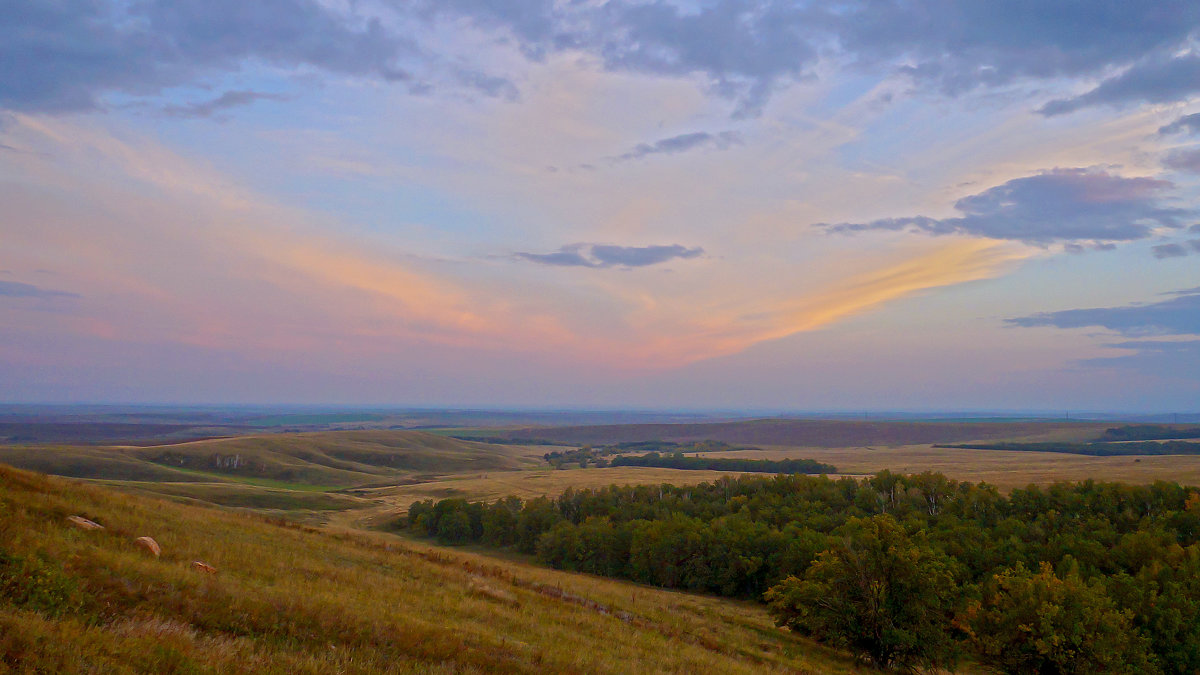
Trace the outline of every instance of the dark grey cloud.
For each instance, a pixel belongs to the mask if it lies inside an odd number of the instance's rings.
[[[285,67],[309,66],[340,73],[380,77],[394,82],[410,78],[398,64],[401,57],[416,53],[411,41],[386,31],[378,20],[342,17],[315,0],[145,0],[137,2],[107,2],[103,0],[60,0],[53,2],[0,2],[0,108],[29,111],[58,112],[97,108],[101,94],[112,91],[148,95],[168,86],[187,84],[206,75],[237,70],[249,60]]]
[[[1096,169],[1056,169],[1032,176],[1012,180],[980,193],[959,199],[953,206],[962,216],[941,219],[919,216],[882,219],[864,223],[818,224],[832,232],[854,232],[872,230],[913,230],[937,235],[956,233],[1000,239],[1017,240],[1038,244],[1078,241],[1127,241],[1149,237],[1154,227],[1182,228],[1184,219],[1194,214],[1192,210],[1167,206],[1164,201],[1173,184],[1168,181],[1149,178],[1124,178]]]
[[[574,244],[565,246],[554,252],[541,254],[537,253],[519,252],[513,255],[518,259],[546,265],[597,268],[622,267],[630,268],[648,266],[667,262],[678,259],[691,259],[704,255],[704,250],[698,247],[690,248],[679,245],[664,245],[636,247],[596,244]]]
[[[698,247],[690,248],[678,245],[635,247],[628,247],[608,245],[592,245],[591,250],[591,255],[604,266],[618,266],[637,267],[653,265],[669,261],[673,259],[691,259],[703,255],[703,249]]]
[[[49,298],[76,298],[81,297],[74,293],[45,289],[39,287],[34,285],[24,283],[7,281],[0,281],[0,297],[48,299]]]
[[[577,244],[565,246],[555,252],[542,254],[526,252],[518,252],[513,255],[519,259],[546,265],[582,267],[595,267],[600,266],[580,252],[587,245]]]
[[[1155,258],[1162,259],[1174,258],[1187,256],[1192,253],[1200,253],[1200,239],[1194,239],[1184,242],[1176,242],[1159,245],[1152,247],[1152,252]]]
[[[812,78],[821,59],[877,73],[907,72],[918,86],[951,95],[1028,80],[1100,77],[1127,69],[1090,92],[1046,107],[1047,114],[1099,103],[1174,100],[1195,90],[1196,55],[1182,55],[1200,29],[1200,4],[1191,0],[1085,3],[1073,0],[997,4],[994,0],[832,0],[813,4],[788,0],[716,0],[694,3],[671,0],[610,0],[603,2],[540,0],[384,0],[392,30],[371,15],[368,3],[338,3],[343,12],[317,0],[58,0],[54,2],[0,2],[0,108],[56,111],[93,109],[106,91],[145,94],[260,62],[288,68],[306,66],[328,71],[404,82],[423,92],[433,85],[416,81],[403,64],[439,59],[441,55],[422,52],[410,36],[438,21],[474,25],[517,47],[530,60],[565,51],[591,55],[608,70],[700,79],[716,94],[736,102],[735,116],[754,115],[779,87]],[[450,67],[449,79],[496,97],[515,98],[516,87],[503,77]]]
[[[1188,256],[1188,250],[1182,244],[1176,243],[1170,243],[1166,244],[1158,245],[1152,247],[1152,252],[1155,258],[1162,259],[1180,257]]]
[[[1051,0],[1023,3],[996,3],[989,0],[839,0],[806,4],[791,0],[724,0],[691,4],[661,0],[610,0],[604,3],[555,3],[550,0],[439,0],[425,4],[427,14],[463,16],[481,26],[509,31],[526,53],[538,58],[557,49],[583,50],[598,55],[608,69],[664,75],[703,75],[717,93],[738,101],[738,115],[754,114],[778,86],[812,77],[814,64],[827,56],[864,69],[906,72],[919,84],[954,96],[980,87],[1007,85],[1021,80],[1095,76],[1140,63],[1166,61],[1188,43],[1200,25],[1200,6],[1191,0],[1162,0],[1149,9],[1143,3],[1080,3],[1076,0]]]
[[[1160,128],[1157,132],[1162,135],[1177,133],[1196,133],[1200,132],[1200,113],[1195,113],[1181,117],[1173,122]]]
[[[1152,335],[1200,335],[1200,288],[1193,288],[1168,294],[1169,298],[1155,303],[1131,305],[1122,307],[1066,310],[1010,319],[1006,321],[1013,325],[1027,327],[1046,326],[1064,328],[1101,327],[1129,336]]]
[[[1158,53],[1168,53],[1186,43],[1200,23],[1200,7],[1189,0],[1170,0],[1150,8],[1138,3],[1082,3],[1069,0],[1049,0],[1042,2],[997,3],[986,0],[867,0],[823,5],[844,51],[867,62],[907,60],[906,69],[918,80],[934,84],[946,93],[955,94],[982,86],[1004,85],[1026,78],[1078,77],[1102,73],[1114,64],[1128,64]]]
[[[1185,99],[1200,92],[1200,54],[1189,54],[1173,58],[1154,60],[1134,65],[1121,74],[1105,80],[1092,90],[1075,97],[1051,101],[1039,109],[1040,113],[1047,116],[1063,114],[1094,105],[1117,105],[1146,102],[1161,103]]]
[[[228,91],[213,99],[189,104],[165,106],[163,110],[168,115],[178,117],[206,118],[231,108],[248,105],[260,100],[272,100],[276,101],[285,100],[284,96],[277,94],[258,92],[247,90],[234,90]]]
[[[742,144],[741,137],[735,132],[727,131],[715,134],[704,132],[687,133],[659,140],[651,144],[643,143],[616,158],[624,161],[640,159],[649,155],[660,154],[676,154],[700,148],[709,147],[723,150],[733,145]]]
[[[1200,174],[1200,147],[1195,148],[1183,149],[1173,151],[1167,154],[1163,163],[1168,168],[1183,172]]]
[[[464,18],[486,28],[508,31],[525,54],[537,60],[549,53],[566,50],[587,52],[598,58],[607,70],[679,77],[701,76],[715,94],[737,101],[735,116],[755,115],[778,84],[807,78],[818,57],[817,44],[822,38],[808,18],[809,11],[793,2],[778,0],[723,0],[684,7],[672,1],[613,0],[603,3],[556,3],[551,0],[432,0],[422,4],[425,15]]]

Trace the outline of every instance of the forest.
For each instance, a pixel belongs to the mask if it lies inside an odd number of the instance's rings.
[[[854,654],[877,667],[915,671],[948,667],[965,658],[1007,673],[1196,673],[1200,665],[1200,490],[1162,481],[1142,486],[1089,481],[1019,489],[1005,495],[990,485],[953,481],[940,474],[899,475],[886,471],[867,479],[801,476],[731,477],[694,486],[615,486],[523,501],[512,496],[490,504],[456,499],[417,501],[397,525],[445,544],[475,543],[524,552],[555,568],[621,578],[658,586],[764,601],[779,624]]]

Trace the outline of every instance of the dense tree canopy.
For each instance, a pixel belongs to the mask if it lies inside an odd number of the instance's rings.
[[[692,486],[632,486],[568,491],[554,499],[522,500],[512,497],[488,505],[455,499],[414,503],[403,525],[448,544],[470,541],[527,552],[553,567],[736,597],[768,599],[779,621],[813,637],[852,649],[867,660],[902,667],[924,667],[950,658],[960,648],[1007,672],[1073,673],[1063,659],[1117,673],[1114,663],[1134,664],[1134,672],[1196,673],[1200,667],[1200,491],[1164,481],[1142,486],[1088,481],[1018,489],[1006,496],[990,485],[952,481],[940,474],[899,475],[885,471],[867,480],[789,475],[725,478]],[[884,595],[873,595],[847,580],[873,578],[884,584],[864,587]],[[1035,625],[1021,617],[1057,613]],[[1031,640],[1041,640],[1045,648],[1019,649]],[[868,643],[850,636],[862,632]]]
[[[944,666],[958,651],[950,633],[959,594],[953,571],[955,566],[948,556],[923,542],[921,537],[910,538],[892,516],[884,515],[852,520],[840,529],[829,550],[820,554],[801,579],[792,575],[766,592],[765,597],[780,623],[836,646],[846,647],[882,668],[898,667],[907,669]]]

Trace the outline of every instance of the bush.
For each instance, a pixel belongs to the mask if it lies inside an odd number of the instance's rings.
[[[78,586],[75,580],[64,573],[61,567],[37,556],[16,557],[0,549],[0,600],[24,609],[35,611],[51,617],[74,611],[80,607]]]

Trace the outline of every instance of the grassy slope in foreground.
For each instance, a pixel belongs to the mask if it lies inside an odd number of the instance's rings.
[[[571,672],[857,672],[844,658],[774,628],[763,610],[755,606],[652,589],[406,543],[383,534],[333,533],[272,523],[260,517],[163,502],[0,467],[0,646],[0,670],[39,672],[477,672],[518,673]],[[162,558],[154,558],[133,546],[134,537],[152,535],[163,547]],[[76,513],[104,524],[106,530],[86,531],[70,527],[65,518]],[[220,569],[215,577],[191,569],[198,558]]]

